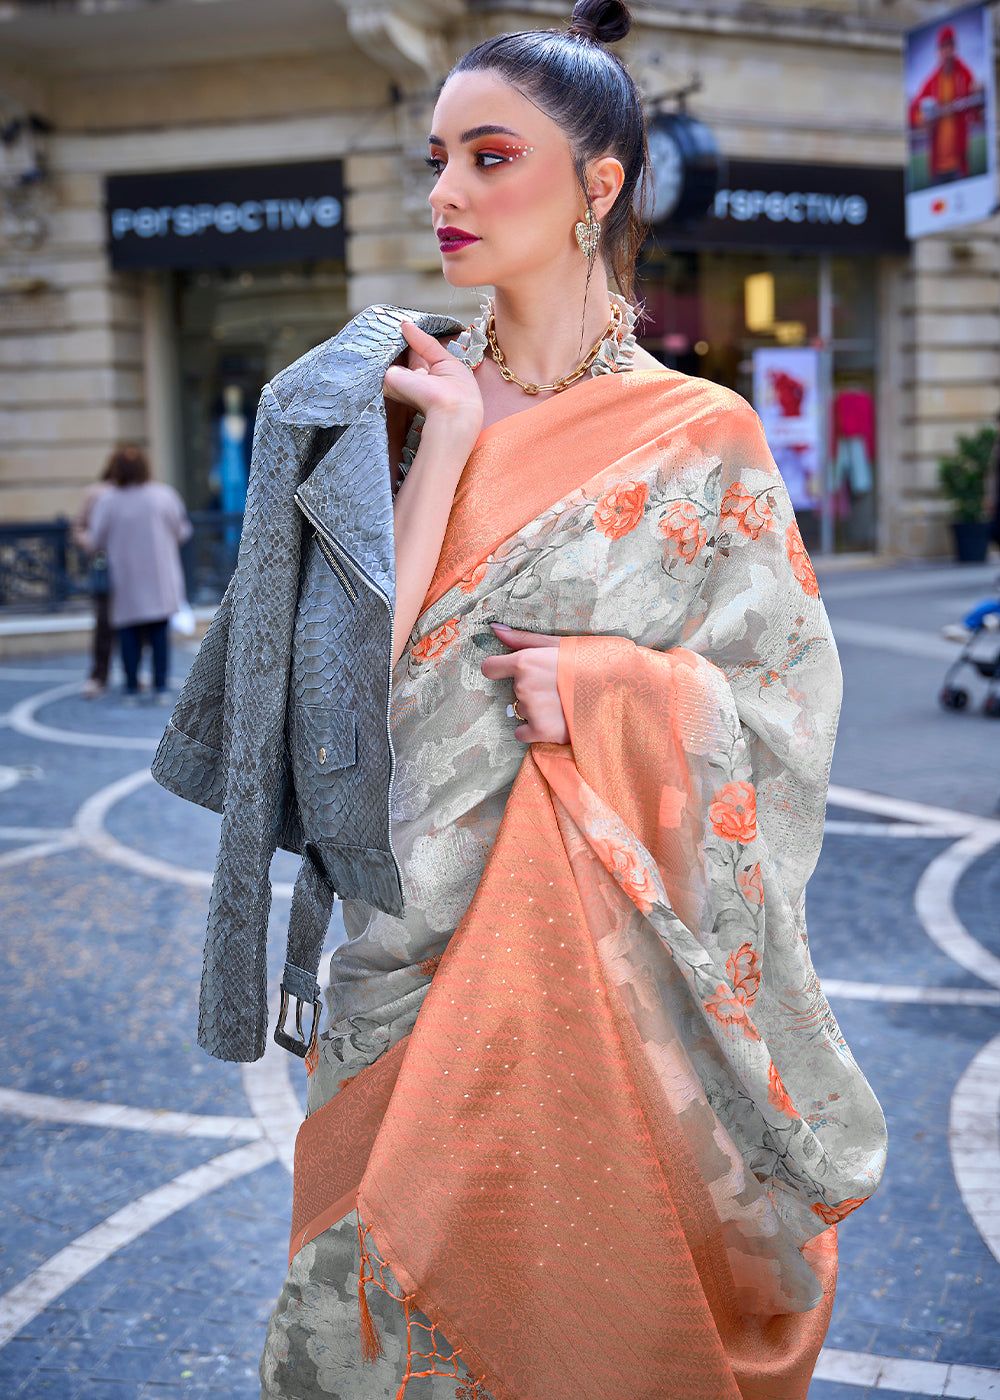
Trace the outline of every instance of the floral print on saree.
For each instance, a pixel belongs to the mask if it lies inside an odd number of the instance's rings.
[[[386,1049],[401,1047],[397,1080],[358,1149],[358,1208],[370,1246],[390,1266],[404,1298],[444,1334],[494,1400],[602,1400],[625,1389],[638,1400],[803,1398],[829,1316],[835,1268],[834,1224],[872,1194],[885,1160],[884,1120],[818,986],[805,935],[803,889],[818,856],[841,686],[836,651],[793,515],[755,416],[741,400],[713,386],[668,373],[607,377],[582,387],[576,405],[551,399],[483,437],[460,483],[436,579],[395,678],[392,731],[398,758],[393,834],[406,881],[407,915],[399,921],[356,904],[344,906],[349,941],[333,953],[329,1025],[322,1035],[296,1175],[296,1203],[323,1171],[324,1124],[336,1121],[340,1085],[375,1072]],[[524,749],[511,736],[509,684],[482,678],[481,659],[500,650],[489,621],[561,637],[558,679],[572,744]],[[297,1212],[293,1254],[312,1237],[308,1208]],[[622,1326],[597,1329],[586,1321],[614,1314]]]

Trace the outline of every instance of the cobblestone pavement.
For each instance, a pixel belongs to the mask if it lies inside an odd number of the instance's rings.
[[[211,815],[172,798],[149,780],[147,765],[165,712],[80,699],[81,657],[48,658],[0,663],[0,896],[5,974],[0,982],[0,1210],[0,1400],[196,1400],[253,1400],[263,1327],[283,1277],[290,1206],[290,1149],[301,1110],[297,1065],[277,1049],[254,1067],[212,1061],[193,1044],[200,946],[218,823]],[[841,1276],[832,1326],[809,1400],[1000,1396],[1000,824],[1000,724],[976,713],[946,714],[935,706],[941,674],[954,652],[936,634],[988,590],[988,570],[902,568],[830,573],[822,586],[841,645],[847,688],[824,850],[809,895],[814,957],[846,1036],[886,1108],[891,1136],[890,1166],[878,1197],[841,1228]],[[282,924],[295,862],[277,858],[274,924]]]

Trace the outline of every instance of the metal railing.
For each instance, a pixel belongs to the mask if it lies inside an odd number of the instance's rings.
[[[90,595],[90,558],[72,541],[70,522],[62,518],[40,522],[0,523],[0,612],[47,613],[81,609],[87,605]],[[189,603],[196,606],[218,603],[234,570],[242,526],[242,514],[203,511],[190,513],[194,533],[181,551]]]

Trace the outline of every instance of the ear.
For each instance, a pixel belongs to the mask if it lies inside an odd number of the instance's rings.
[[[619,159],[609,155],[597,159],[589,163],[586,171],[587,187],[594,213],[599,222],[603,220],[614,204],[624,184],[624,171]]]

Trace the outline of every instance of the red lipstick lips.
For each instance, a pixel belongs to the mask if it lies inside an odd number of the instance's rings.
[[[460,229],[452,227],[444,227],[437,230],[441,252],[456,252],[478,241],[478,237],[470,234]]]

